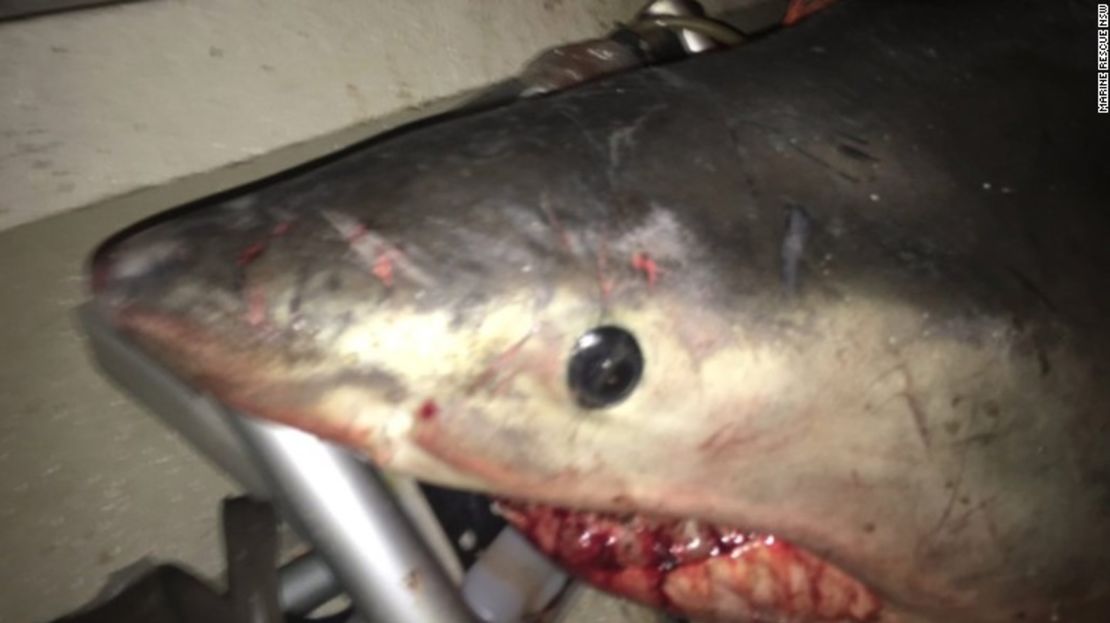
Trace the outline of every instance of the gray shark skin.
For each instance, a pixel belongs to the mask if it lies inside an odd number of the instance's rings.
[[[103,245],[90,267],[93,295],[118,328],[194,386],[251,415],[290,424],[358,449],[384,468],[509,499],[505,513],[547,552],[596,584],[707,621],[1106,621],[1110,613],[1110,162],[1107,118],[1095,116],[1093,5],[1050,1],[891,2],[855,0],[738,49],[592,83],[568,92],[416,127],[140,225]],[[568,382],[568,362],[579,338],[599,325],[625,328],[643,351],[643,375],[624,399],[598,408],[583,407]],[[629,535],[649,539],[650,547],[628,556]]]

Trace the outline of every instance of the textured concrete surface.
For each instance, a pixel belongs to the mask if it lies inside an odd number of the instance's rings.
[[[271,0],[232,2],[217,0],[153,0],[0,24],[0,206],[0,229],[98,200],[255,156],[409,106],[494,82],[509,75],[540,48],[601,33],[636,10],[641,0],[551,0],[507,3],[496,0],[451,1]]]
[[[39,621],[77,605],[96,593],[108,572],[146,556],[181,559],[210,574],[221,568],[216,501],[232,489],[224,478],[198,460],[190,450],[99,378],[89,363],[69,312],[81,297],[78,271],[85,252],[100,238],[146,210],[146,204],[113,210],[117,218],[103,218],[105,211],[92,209],[67,216],[63,221],[50,219],[0,234],[0,300],[3,304],[0,350],[5,356],[0,362],[0,531],[6,564],[0,574],[0,621]]]

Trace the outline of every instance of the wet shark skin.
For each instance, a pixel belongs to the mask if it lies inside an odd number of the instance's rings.
[[[1110,224],[1106,215],[1108,126],[1087,115],[1088,67],[1075,12],[1066,3],[884,3],[857,1],[739,50],[607,80],[563,94],[412,130],[228,196],[214,198],[121,236],[102,249],[93,263],[94,294],[120,328],[193,384],[247,413],[289,423],[363,450],[380,464],[443,483],[572,507],[695,518],[777,534],[844,568],[882,596],[888,621],[1103,620],[1108,607],[1110,391],[1104,354],[1110,346]],[[564,384],[565,360],[577,335],[603,322],[622,324],[638,336],[648,361],[644,380],[629,400],[599,413],[577,409]]]

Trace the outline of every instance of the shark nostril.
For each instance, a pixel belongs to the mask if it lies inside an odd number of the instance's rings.
[[[642,352],[634,336],[623,328],[612,326],[601,326],[586,332],[577,341],[568,364],[567,381],[579,404],[586,408],[601,408],[613,405],[624,399],[634,390],[642,375],[644,364]]]

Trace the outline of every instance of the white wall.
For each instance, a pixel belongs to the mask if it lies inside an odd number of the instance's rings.
[[[246,159],[358,123],[503,79],[543,47],[604,33],[617,19],[627,19],[641,4],[640,0],[326,0],[154,0],[0,24],[0,230],[104,198]]]

